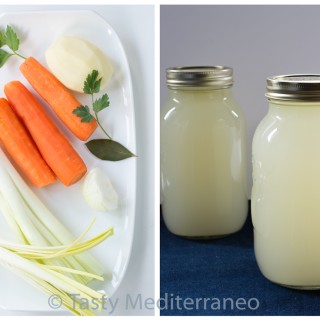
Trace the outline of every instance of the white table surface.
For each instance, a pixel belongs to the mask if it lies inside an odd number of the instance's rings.
[[[0,12],[47,10],[93,10],[100,14],[114,28],[123,44],[130,66],[132,77],[136,117],[137,143],[137,153],[139,157],[137,175],[138,182],[135,235],[132,254],[126,275],[112,300],[119,299],[119,303],[112,315],[154,315],[154,309],[138,306],[134,308],[127,304],[127,297],[128,293],[134,300],[139,294],[143,303],[150,298],[154,299],[154,176],[154,126],[153,121],[154,115],[154,6],[103,5],[93,6],[67,5],[63,6],[39,5],[0,5]],[[0,316],[19,314],[11,312],[0,310]]]

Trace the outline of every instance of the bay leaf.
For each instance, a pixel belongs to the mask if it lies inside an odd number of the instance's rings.
[[[93,139],[86,143],[86,145],[90,152],[98,158],[102,160],[117,161],[123,160],[131,157],[135,157],[136,156],[121,144],[113,140],[107,139]]]

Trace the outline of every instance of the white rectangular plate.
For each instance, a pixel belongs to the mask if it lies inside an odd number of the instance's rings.
[[[120,203],[118,210],[110,213],[99,213],[89,208],[83,199],[81,189],[82,181],[71,187],[66,187],[59,182],[41,189],[34,189],[36,193],[52,211],[76,236],[81,234],[86,228],[94,216],[98,219],[88,236],[96,235],[110,226],[114,227],[115,235],[90,251],[106,268],[106,279],[98,288],[106,291],[107,295],[111,297],[120,284],[127,268],[133,240],[135,211],[136,187],[136,157],[117,162],[102,161],[90,154],[83,142],[74,137],[64,126],[45,102],[35,93],[19,71],[19,66],[23,60],[17,57],[11,57],[0,71],[0,96],[4,96],[3,88],[6,83],[13,80],[19,80],[27,86],[37,97],[43,107],[59,128],[74,146],[86,163],[89,170],[95,167],[101,167],[106,171],[119,195]],[[111,60],[114,67],[114,73],[112,79],[105,90],[100,94],[107,92],[110,98],[110,107],[101,112],[101,121],[116,141],[121,143],[134,153],[136,152],[134,109],[130,71],[125,53],[120,40],[111,26],[96,13],[89,11],[50,11],[42,12],[6,13],[1,15],[1,31],[9,24],[15,29],[20,39],[20,47],[19,52],[26,56],[33,56],[46,67],[44,55],[47,48],[58,37],[64,35],[80,36],[94,44],[106,53]],[[0,308],[13,311],[53,311],[48,304],[48,296],[26,283],[22,279],[0,266]],[[0,213],[0,238],[14,239],[6,223]],[[90,103],[90,98],[82,94],[75,94],[81,103]],[[91,138],[104,138],[102,131],[98,128]]]

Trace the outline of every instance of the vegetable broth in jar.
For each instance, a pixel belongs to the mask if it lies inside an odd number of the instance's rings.
[[[290,75],[267,78],[267,96],[269,100],[269,111],[256,130],[253,142],[253,167],[252,216],[254,228],[254,239],[256,259],[261,270],[265,277],[274,282],[282,285],[302,289],[320,289],[320,252],[319,248],[320,238],[320,118],[320,75]]]
[[[224,236],[238,231],[243,225],[247,215],[246,170],[245,121],[241,110],[232,95],[231,88],[233,81],[231,68],[223,67],[186,67],[167,69],[167,83],[169,90],[169,98],[161,111],[161,163],[162,205],[164,221],[171,232],[179,236],[202,238]]]

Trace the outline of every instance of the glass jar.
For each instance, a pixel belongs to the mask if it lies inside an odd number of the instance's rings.
[[[233,97],[231,89],[233,81],[232,68],[216,66],[214,67],[191,67],[173,68],[167,70],[167,85],[169,89],[169,99],[161,109],[161,160],[162,206],[163,217],[166,225],[171,232],[180,236],[199,238],[221,237],[238,231],[243,225],[247,217],[246,166],[246,133],[244,117],[240,108]]]
[[[278,284],[299,289],[320,289],[320,252],[319,248],[320,240],[320,75],[288,75],[272,77],[267,79],[267,97],[269,101],[269,111],[256,130],[253,141],[253,178],[252,201],[252,217],[254,228],[254,243],[257,262],[264,276],[270,280]]]

